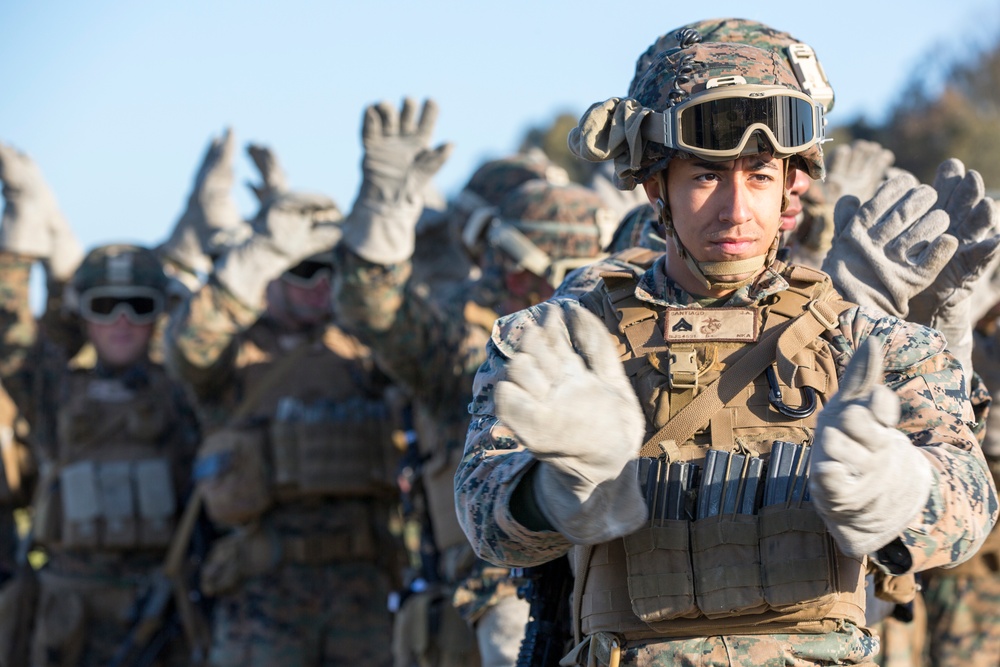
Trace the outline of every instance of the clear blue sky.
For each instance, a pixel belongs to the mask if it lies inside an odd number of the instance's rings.
[[[359,183],[361,109],[373,100],[433,96],[442,108],[436,136],[456,143],[454,155],[438,177],[439,188],[454,193],[481,160],[514,151],[525,128],[567,110],[579,115],[591,103],[624,93],[638,56],[661,32],[693,20],[726,16],[749,17],[789,32],[814,47],[837,93],[831,123],[846,123],[861,113],[878,120],[919,65],[929,72],[973,42],[981,42],[1000,29],[1000,3],[996,0],[911,0],[905,3],[847,0],[831,2],[620,2],[514,0],[486,3],[443,1],[172,0],[168,2],[0,0],[0,139],[27,151],[39,162],[84,246],[124,239],[152,244],[164,238],[183,206],[195,169],[211,136],[232,125],[241,145],[250,140],[269,144],[279,155],[293,187],[326,192],[348,209]],[[236,186],[240,207],[248,216],[254,209],[244,187]],[[242,153],[237,168],[238,185],[250,175],[251,165]]]

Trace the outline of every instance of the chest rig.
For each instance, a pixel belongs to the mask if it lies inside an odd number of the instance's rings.
[[[106,550],[166,547],[169,543],[177,510],[178,487],[186,478],[176,467],[181,443],[170,442],[171,428],[177,418],[172,402],[173,386],[161,368],[150,367],[140,383],[131,383],[118,378],[101,378],[90,372],[73,372],[66,378],[62,389],[65,401],[57,413],[57,463],[59,474],[54,498],[48,498],[44,505],[59,509],[59,520],[41,530],[42,539],[48,546]]]
[[[210,517],[221,524],[241,524],[253,520],[274,505],[313,498],[360,498],[391,493],[398,453],[392,442],[393,422],[373,378],[373,366],[367,348],[332,326],[318,340],[300,340],[283,351],[278,340],[257,340],[244,353],[242,401],[225,427],[207,436],[199,451],[194,470]]]
[[[790,287],[747,308],[662,308],[636,298],[637,275],[627,272],[603,274],[603,284],[580,299],[582,304],[603,319],[618,344],[620,357],[647,418],[646,441],[640,452],[640,470],[652,463],[705,465],[716,454],[737,455],[767,466],[774,442],[810,445],[818,411],[837,388],[836,364],[823,334],[838,327],[840,314],[853,306],[839,298],[825,274],[805,267],[775,265]],[[762,634],[829,631],[842,619],[864,625],[864,562],[842,555],[804,493],[764,506],[699,515],[651,516],[649,524],[627,537],[592,547],[577,547],[574,610],[577,635],[613,632],[628,640],[726,634]],[[638,265],[652,257],[629,257]]]

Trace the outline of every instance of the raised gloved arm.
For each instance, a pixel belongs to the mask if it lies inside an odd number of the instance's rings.
[[[648,513],[639,488],[635,465],[645,430],[644,416],[602,321],[573,302],[563,302],[563,308],[553,304],[543,312],[539,325],[526,331],[518,350],[507,366],[507,377],[496,386],[497,417],[540,462],[521,482],[530,484],[535,506],[553,527],[574,544],[596,544],[631,533],[640,527]]]
[[[830,275],[839,293],[850,301],[901,318],[907,318],[910,299],[930,285],[955,252],[958,241],[946,232],[949,222],[947,212],[933,208],[938,195],[933,188],[919,184],[913,175],[901,174],[884,183],[872,198],[862,205],[857,197],[846,195],[838,201],[834,212],[835,228],[833,244],[822,265],[823,271]]]
[[[224,248],[244,239],[250,233],[241,217],[231,192],[233,181],[233,156],[235,148],[235,138],[230,130],[226,129],[221,136],[211,140],[195,177],[185,210],[174,226],[170,236],[157,250],[164,259],[191,273],[207,273],[211,270],[214,257],[221,253]]]
[[[890,543],[921,513],[930,495],[934,476],[930,461],[910,439],[896,427],[900,419],[900,400],[894,392],[883,384],[882,352],[876,339],[870,336],[861,345],[852,358],[840,382],[840,389],[818,418],[810,471],[810,493],[817,510],[842,551],[847,555],[858,557],[873,553]]]
[[[432,149],[428,147],[438,113],[436,102],[428,99],[418,115],[415,101],[406,98],[399,112],[388,103],[382,102],[366,108],[362,128],[364,155],[362,162],[362,182],[352,210],[344,224],[344,244],[357,255],[369,262],[386,265],[399,263],[412,257],[415,245],[415,229],[423,207],[423,191],[450,154],[453,145],[446,143]]]
[[[341,238],[342,215],[333,200],[323,195],[306,193],[287,193],[273,198],[254,222],[254,235],[238,246],[231,248],[215,265],[215,276],[219,283],[246,306],[263,311],[267,284],[309,256],[332,249]]]
[[[975,323],[972,318],[973,299],[989,301],[990,297],[983,293],[1000,260],[1000,211],[993,200],[985,196],[983,180],[977,171],[967,170],[959,160],[949,159],[939,166],[934,183],[938,198],[935,208],[947,213],[950,221],[948,232],[958,240],[958,249],[932,283],[911,301],[909,319],[938,330],[946,337],[949,349],[962,365],[968,389],[971,378],[972,330]]]
[[[43,260],[50,282],[63,283],[70,278],[82,259],[84,251],[61,211],[53,193],[35,162],[27,155],[5,144],[0,144],[0,179],[5,202],[0,233],[0,248],[28,257]]]

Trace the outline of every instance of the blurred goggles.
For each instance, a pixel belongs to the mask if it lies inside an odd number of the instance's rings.
[[[163,295],[155,289],[142,287],[100,287],[87,290],[80,298],[80,314],[87,321],[102,324],[112,324],[124,315],[130,323],[138,325],[151,324],[163,311],[164,303]]]
[[[744,153],[752,137],[759,131],[770,141],[773,156],[780,159],[803,152],[812,146],[825,140],[825,122],[823,108],[804,93],[790,88],[777,86],[746,85],[741,76],[712,79],[708,83],[709,89],[661,113],[652,113],[643,125],[643,136],[649,140],[714,161],[735,159]],[[757,153],[756,145],[751,145],[748,153]]]
[[[554,260],[534,243],[512,223],[494,218],[488,229],[487,238],[490,245],[500,250],[514,265],[517,270],[527,271],[548,281],[554,289],[561,284],[567,273],[577,268],[593,263],[603,255],[584,257],[567,257]],[[592,225],[537,221],[518,221],[517,226],[544,230],[551,229],[563,234],[594,235],[596,244],[599,233],[598,227]]]
[[[301,262],[294,267],[282,274],[282,279],[289,284],[304,289],[310,289],[316,286],[324,279],[329,283],[332,278],[332,266],[328,263],[311,260],[306,260]]]

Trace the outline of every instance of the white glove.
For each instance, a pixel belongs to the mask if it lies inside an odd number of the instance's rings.
[[[410,258],[414,252],[415,228],[423,207],[423,195],[428,183],[447,159],[452,149],[451,144],[443,144],[431,150],[429,144],[438,113],[437,104],[427,99],[417,119],[415,102],[407,97],[398,113],[392,106],[384,102],[366,108],[362,131],[364,154],[362,162],[362,182],[358,196],[344,226],[344,243],[364,260],[379,264],[395,264]]]
[[[265,302],[265,291],[268,284],[283,273],[312,255],[329,250],[340,241],[342,216],[332,199],[322,195],[306,193],[287,193],[273,198],[255,222],[255,234],[242,244],[231,249],[216,263],[215,274],[219,282],[245,305],[255,309],[263,309]]]
[[[841,379],[839,391],[818,417],[810,469],[810,493],[817,510],[842,551],[853,558],[873,553],[895,539],[922,511],[929,497],[934,477],[931,464],[918,447],[896,428],[900,415],[899,398],[881,382],[883,373],[878,342],[869,337],[858,349]]]
[[[7,145],[0,144],[0,179],[5,203],[0,231],[0,247],[19,254],[45,260],[47,271],[51,280],[63,282],[69,279],[83,258],[83,249],[61,211],[53,193],[43,177],[36,163],[27,155]]]
[[[558,531],[576,544],[596,544],[634,532],[645,522],[648,512],[637,481],[637,458],[645,433],[645,418],[604,323],[572,301],[547,303],[539,326],[526,330],[519,350],[507,365],[507,378],[496,385],[497,416],[540,461],[534,475],[533,494],[541,512]]]
[[[213,258],[224,252],[226,247],[236,244],[249,236],[249,228],[240,216],[232,193],[235,138],[228,128],[221,136],[211,141],[194,180],[185,211],[178,220],[168,240],[159,247],[160,254],[193,272],[206,273],[211,270]]]
[[[958,159],[948,159],[939,166],[934,183],[938,196],[936,207],[949,215],[950,223],[948,233],[958,240],[958,247],[954,255],[929,287],[913,298],[910,304],[910,320],[939,330],[947,339],[949,349],[962,364],[965,373],[967,385],[971,378],[972,327],[975,323],[972,319],[973,298],[987,300],[980,288],[987,286],[1000,258],[1000,212],[992,199],[985,197],[985,187],[980,174],[973,170],[966,171],[965,167]]]
[[[247,180],[246,185],[251,189],[261,206],[266,205],[271,198],[289,191],[286,176],[278,161],[277,157],[271,149],[265,146],[256,144],[247,144],[247,152],[259,172],[261,179],[261,184],[256,184]]]
[[[830,275],[838,292],[847,299],[861,305],[879,309],[888,314],[905,319],[908,313],[910,299],[931,284],[954,253],[958,243],[955,237],[945,234],[950,220],[943,210],[931,210],[938,195],[930,186],[920,185],[912,175],[902,174],[885,183],[870,200],[862,206],[857,198],[849,195],[838,200],[834,213],[835,229],[832,246],[822,265],[823,271]]]

